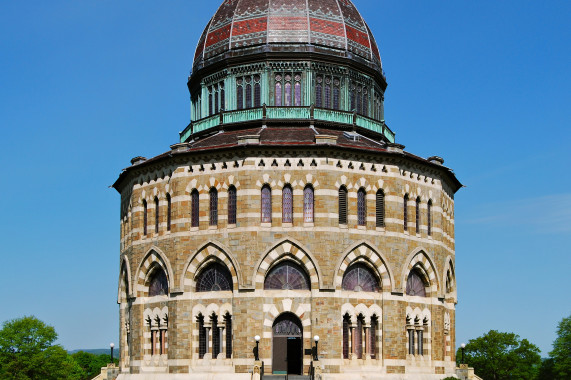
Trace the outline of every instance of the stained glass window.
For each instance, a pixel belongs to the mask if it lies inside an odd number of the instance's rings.
[[[420,206],[421,200],[420,202],[420,197],[417,197],[416,202],[415,208],[416,216],[415,224],[416,226],[416,232],[417,234],[420,233]]]
[[[197,190],[196,189],[192,191],[191,196],[191,226],[194,227],[198,227],[199,225],[199,195]]]
[[[363,226],[367,225],[366,224],[366,193],[365,191],[362,187],[358,192],[357,203],[358,225]]]
[[[427,234],[430,236],[432,232],[432,218],[431,214],[432,204],[432,200],[429,200],[427,204]]]
[[[150,279],[149,284],[149,296],[167,295],[168,291],[168,282],[167,277],[164,271],[160,268],[156,268]]]
[[[148,212],[147,208],[147,204],[146,200],[143,200],[143,234],[146,235],[147,235],[147,212]]]
[[[284,290],[288,289],[299,290],[310,290],[309,280],[303,269],[293,262],[287,261],[276,266],[270,271],[265,280],[264,289],[275,290],[275,289]]]
[[[292,105],[291,96],[292,98],[291,90],[291,86],[292,86],[290,81],[287,81],[288,76],[286,76],[286,82],[284,87],[285,91],[285,106],[292,106]]]
[[[312,187],[308,185],[308,186],[305,187],[304,192],[304,222],[311,223],[313,223],[314,219],[314,192]]]
[[[159,231],[159,201],[157,197],[156,196],[154,200],[155,208],[155,233],[158,233]]]
[[[403,217],[404,227],[404,231],[407,231],[408,229],[408,203],[409,197],[406,193],[403,199],[404,206],[403,209]]]
[[[282,85],[281,80],[282,82],[282,76],[278,73],[275,77],[275,82],[276,80],[275,87],[275,106],[282,106]]]
[[[214,92],[215,104],[214,113],[218,113],[219,109],[219,102],[218,89],[218,85],[214,85]]]
[[[339,204],[339,224],[347,224],[347,190],[343,185],[339,190],[339,194],[338,198]]]
[[[325,103],[324,107],[327,108],[331,108],[331,79],[328,77],[326,77],[325,82]]]
[[[228,223],[231,224],[236,224],[237,202],[237,196],[236,189],[234,186],[230,186],[229,190],[228,191]]]
[[[342,285],[342,289],[357,292],[361,291],[370,292],[379,292],[379,282],[376,277],[372,272],[366,265],[362,264],[355,264],[348,268],[343,278]]]
[[[297,317],[291,317],[287,314],[279,317],[276,321],[273,327],[273,336],[302,337],[302,330],[301,326],[298,321],[294,320]]]
[[[255,75],[254,78],[254,107],[260,107],[261,105],[261,92],[260,75]]]
[[[216,189],[212,188],[210,191],[210,225],[212,226],[216,226],[218,221],[218,193]]]
[[[272,211],[271,202],[271,191],[269,186],[265,185],[262,189],[261,194],[261,222],[266,223],[271,223],[271,215]]]
[[[359,86],[357,86],[357,92],[356,97],[357,95],[356,102],[356,112],[360,114],[361,112],[362,114],[362,88],[359,84]]]
[[[356,88],[354,84],[351,84],[350,93],[350,107],[352,112],[356,112],[357,111],[355,102],[356,96]]]
[[[214,113],[213,104],[213,97],[212,88],[211,85],[208,89],[209,95],[208,94],[209,100],[209,115],[212,115]]]
[[[381,189],[377,191],[376,196],[376,227],[384,227],[385,225],[385,197],[384,193],[382,189]]]
[[[172,212],[172,206],[170,193],[166,195],[167,201],[167,231],[169,231],[171,230]]]
[[[224,82],[221,82],[219,86],[220,88],[220,110],[225,110],[225,97]]]
[[[292,190],[291,186],[287,185],[283,187],[282,196],[282,223],[293,223],[293,197]]]
[[[296,81],[294,87],[294,92],[295,90],[294,97],[294,105],[297,106],[301,106],[301,83]]]
[[[246,108],[252,108],[252,92],[251,77],[249,76],[247,77],[246,78]]]
[[[362,113],[363,115],[368,116],[368,104],[369,102],[368,91],[366,87],[364,87],[363,90],[363,98]]]
[[[322,107],[323,102],[322,95],[322,84],[323,80],[322,76],[318,76],[316,80],[317,81],[316,86],[316,106],[318,107]]]
[[[241,78],[237,78],[237,109],[240,110],[244,108],[243,99],[244,94],[243,93],[243,79]]]
[[[215,263],[210,265],[200,273],[196,281],[196,291],[199,292],[222,291],[232,291],[232,278],[230,273],[226,267],[218,263]]]
[[[339,85],[336,85],[333,90],[333,109],[338,110],[339,110],[340,106],[340,90],[338,86]]]
[[[417,272],[414,270],[410,272],[407,280],[406,291],[406,295],[426,297],[426,288],[425,284],[423,280]]]

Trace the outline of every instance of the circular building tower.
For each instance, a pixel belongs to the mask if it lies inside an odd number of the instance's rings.
[[[121,174],[113,187],[121,194],[121,251],[119,288],[121,356],[121,379],[252,379],[260,371],[266,374],[315,375],[324,379],[421,379],[439,379],[454,373],[456,283],[454,269],[454,193],[462,186],[440,157],[421,158],[406,152],[384,120],[383,101],[387,84],[375,38],[350,0],[225,0],[210,21],[199,41],[188,85],[192,108],[191,121],[170,151],[150,159],[137,156]]]

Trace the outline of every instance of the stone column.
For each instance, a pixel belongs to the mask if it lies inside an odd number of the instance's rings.
[[[220,351],[218,354],[221,358],[225,358],[225,355],[226,341],[224,338],[224,326],[220,327],[219,328],[219,339],[220,345],[219,343]]]
[[[370,325],[364,325],[363,328],[364,328],[365,342],[365,352],[364,359],[369,360],[371,359],[371,355],[370,338]]]
[[[349,326],[350,336],[349,342],[350,344],[349,350],[350,352],[350,359],[352,359],[354,358],[356,353],[355,350],[355,340],[354,342],[355,336],[355,327],[353,326]]]
[[[212,327],[210,324],[206,324],[204,325],[205,331],[205,338],[206,342],[205,346],[205,356],[210,353],[212,352],[210,348],[212,343],[210,337],[211,336],[210,333]]]

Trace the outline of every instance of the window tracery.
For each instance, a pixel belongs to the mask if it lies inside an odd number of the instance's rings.
[[[407,279],[406,290],[406,294],[411,296],[415,296],[426,297],[426,286],[422,278],[416,270],[412,270],[409,274]]]
[[[274,87],[274,106],[301,106],[302,100],[302,74],[299,72],[281,72],[274,75],[275,86]]]
[[[366,193],[364,189],[360,188],[358,191],[357,196],[357,213],[358,225],[363,226],[367,225],[366,224]]]
[[[271,223],[272,214],[271,197],[271,188],[267,185],[263,185],[261,192],[261,223]]]
[[[232,225],[236,224],[237,204],[237,196],[236,189],[232,184],[228,190],[228,224]]]
[[[218,263],[213,263],[200,273],[196,281],[196,291],[199,292],[222,291],[232,291],[232,278],[230,273],[226,267]]]
[[[313,188],[309,185],[305,187],[304,192],[304,222],[309,223],[313,223],[314,219],[314,193]]]
[[[162,268],[156,268],[152,274],[149,283],[149,293],[148,293],[150,297],[161,295],[168,295],[168,280],[166,274]]]
[[[369,292],[377,292],[380,290],[379,285],[379,281],[369,268],[365,264],[357,263],[348,268],[342,280],[342,289],[345,290],[358,292],[362,291]]]
[[[292,189],[290,185],[286,185],[283,189],[282,194],[282,223],[293,223],[293,194]]]
[[[269,290],[309,290],[310,286],[309,279],[304,270],[296,264],[290,261],[285,261],[272,268],[266,277],[264,285],[264,289]]]

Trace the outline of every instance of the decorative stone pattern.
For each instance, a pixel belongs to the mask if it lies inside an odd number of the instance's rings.
[[[207,26],[200,40],[195,53],[195,67],[200,67],[203,62],[227,52],[260,45],[285,43],[307,45],[311,44],[353,53],[367,60],[376,62],[380,65],[381,59],[376,42],[366,23],[350,0],[225,0]]]

